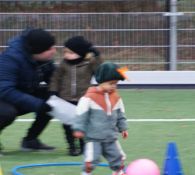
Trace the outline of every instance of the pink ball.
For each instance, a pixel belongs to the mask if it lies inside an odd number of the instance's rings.
[[[154,161],[147,159],[138,159],[134,161],[129,164],[126,170],[126,174],[129,175],[160,175],[160,171],[157,165]]]

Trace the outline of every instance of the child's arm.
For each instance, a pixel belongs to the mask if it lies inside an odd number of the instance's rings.
[[[118,117],[117,126],[120,132],[125,132],[123,131],[127,132],[127,128],[128,129],[126,120],[125,113],[124,105],[122,99],[119,99],[119,106]]]
[[[100,57],[100,53],[96,48],[92,47],[92,49],[91,47],[88,54],[87,54],[85,59],[89,60],[91,65],[92,72],[94,73],[99,65],[103,62],[102,58]]]
[[[84,137],[84,135],[86,131],[87,125],[89,114],[89,109],[90,109],[89,107],[90,99],[85,97],[82,97],[79,101],[78,105],[77,106],[77,116],[75,121],[72,126],[74,132],[74,136],[79,138]]]

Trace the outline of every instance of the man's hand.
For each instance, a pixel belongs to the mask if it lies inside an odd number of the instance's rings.
[[[49,91],[49,95],[52,96],[54,95],[57,96],[60,94],[56,91]]]
[[[121,133],[123,138],[126,139],[128,136],[128,131],[122,131],[122,133]]]
[[[84,137],[84,133],[80,131],[74,131],[73,134],[74,137],[79,138],[83,138]]]
[[[46,103],[43,103],[39,111],[40,114],[44,114],[51,111],[52,109],[52,107]]]

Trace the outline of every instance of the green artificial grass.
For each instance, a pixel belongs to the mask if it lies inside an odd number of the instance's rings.
[[[171,118],[194,118],[195,116],[195,90],[166,90],[168,89],[162,90],[161,89],[157,90],[152,89],[146,90],[139,89],[135,90],[121,90],[120,92],[125,104],[126,109],[126,113],[129,118],[164,118],[162,119]]]
[[[162,169],[165,157],[167,143],[172,142],[176,142],[180,160],[185,174],[193,175],[195,171],[195,141],[193,138],[195,131],[194,122],[128,122],[129,130],[129,137],[126,141],[119,137],[122,146],[127,156],[126,165],[133,160],[141,158],[148,158],[154,160],[158,165],[160,169]],[[150,118],[157,119],[168,119],[195,118],[195,90],[119,90],[124,102],[126,110],[126,114],[129,119],[146,119]],[[30,122],[15,122],[4,130],[0,138],[5,148],[5,156],[0,157],[0,161],[3,171],[3,175],[11,175],[11,169],[16,166],[38,163],[75,162],[82,162],[82,156],[76,157],[71,157],[67,155],[63,132],[60,122],[51,122],[41,136],[42,142],[58,147],[54,152],[22,152],[19,150],[20,142],[30,125]],[[60,175],[67,174],[76,175],[80,174],[81,167],[36,167],[19,171],[26,175]],[[106,175],[111,174],[110,168],[102,167],[97,167],[93,174],[96,175]],[[31,118],[33,114],[29,114],[28,117]],[[22,116],[19,118],[27,118],[27,116]],[[103,158],[102,162],[107,162]]]

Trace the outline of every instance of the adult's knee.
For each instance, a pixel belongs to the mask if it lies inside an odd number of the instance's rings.
[[[17,111],[15,107],[14,106],[7,103],[3,102],[0,101],[0,130],[1,130],[5,127],[11,124],[15,119],[17,115]]]

